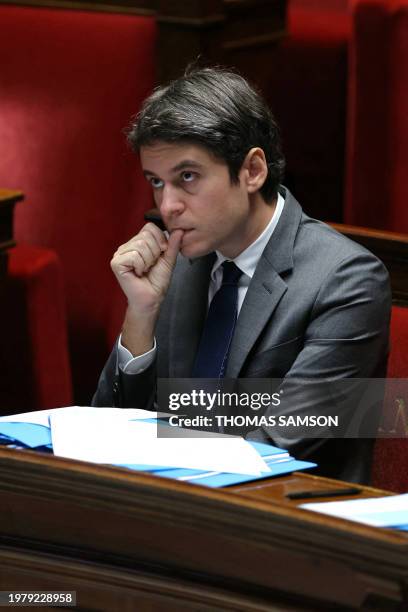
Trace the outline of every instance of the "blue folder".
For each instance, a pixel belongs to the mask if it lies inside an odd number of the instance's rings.
[[[280,475],[311,468],[316,467],[315,463],[300,461],[293,458],[284,449],[263,443],[251,442],[251,444],[264,459],[271,471],[258,475],[237,474],[212,471],[181,468],[175,468],[129,464],[120,466],[133,470],[140,471],[147,471],[161,477],[176,479],[196,484],[212,487],[225,487],[247,482],[269,478]]]
[[[114,464],[118,467],[124,467],[132,470],[148,472],[163,477],[177,479],[211,487],[223,487],[246,482],[268,478],[291,472],[315,467],[316,464],[297,460],[292,457],[283,449],[263,443],[251,442],[252,445],[264,459],[271,471],[258,476],[218,472],[192,469],[176,468],[165,466],[138,464]],[[38,450],[44,452],[52,452],[51,428],[42,425],[26,423],[0,422],[0,444]]]
[[[42,425],[28,423],[0,422],[0,435],[3,444],[7,443],[7,439],[11,444],[18,444],[24,447],[33,449],[44,446],[51,445],[51,429]]]

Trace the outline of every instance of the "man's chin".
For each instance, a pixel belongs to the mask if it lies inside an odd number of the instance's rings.
[[[211,251],[202,246],[192,243],[191,244],[183,245],[181,246],[180,251],[182,255],[188,258],[193,259],[204,256],[210,253]]]

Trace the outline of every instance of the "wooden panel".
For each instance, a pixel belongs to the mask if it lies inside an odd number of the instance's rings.
[[[370,601],[376,604],[373,609],[397,609],[396,605],[407,605],[408,538],[406,534],[368,527],[304,511],[280,498],[250,496],[242,486],[235,490],[217,490],[118,469],[65,460],[34,453],[0,449],[0,521],[2,526],[0,540],[0,589],[64,589],[77,590],[79,609],[116,610],[211,610],[264,610],[271,609],[328,610],[337,605],[360,609]],[[340,483],[314,477],[308,483],[326,488]],[[267,482],[255,484],[258,489],[269,486]],[[307,488],[308,478],[303,478],[302,487]],[[298,481],[302,474],[291,477]],[[369,494],[374,490],[362,488]]]
[[[161,19],[165,19],[177,23],[182,23],[199,27],[223,15],[223,0],[190,0],[186,2],[182,0],[158,0],[157,5],[158,14]]]
[[[268,79],[268,62],[277,42],[281,39],[285,32],[286,18],[286,0],[213,0],[209,2],[198,0],[187,4],[181,0],[170,2],[162,0],[159,5],[158,18],[160,31],[158,52],[159,62],[159,81],[163,82],[181,75],[185,69],[186,65],[199,59],[201,64],[216,63],[234,67],[257,83],[261,88],[266,86]]]
[[[250,47],[274,43],[284,35],[284,31],[286,4],[280,0],[254,0],[250,1],[236,0],[225,0],[224,4],[225,10],[226,23],[223,38],[223,48],[230,51],[240,49],[249,49]]]

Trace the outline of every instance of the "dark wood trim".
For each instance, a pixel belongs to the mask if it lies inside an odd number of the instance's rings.
[[[393,232],[377,230],[355,226],[339,224],[330,224],[331,226],[344,235],[357,242],[376,255],[384,264],[387,268],[390,274],[393,299],[394,303],[398,303],[403,305],[408,306],[408,235]]]
[[[68,0],[0,0],[0,4],[25,6],[27,7],[46,8],[103,12],[115,13],[134,14],[144,16],[152,16],[156,14],[156,0],[149,1],[147,0],[108,0],[104,2],[100,0],[86,0],[85,2]]]
[[[330,223],[331,226],[341,233],[350,237],[355,236],[362,245],[363,243],[380,245],[388,250],[390,249],[401,254],[404,256],[408,255],[408,234],[404,234],[400,233],[383,230],[379,230],[351,225],[335,223]]]
[[[280,3],[280,0],[223,0],[223,3],[227,9],[227,10],[232,11],[246,10],[248,7],[252,9],[257,10],[267,7],[272,7],[272,8]]]
[[[281,30],[271,33],[262,35],[258,35],[237,40],[228,41],[223,45],[224,49],[229,50],[236,50],[245,49],[258,46],[275,44],[284,38],[286,32],[285,30]]]
[[[217,26],[224,23],[226,19],[225,15],[220,14],[216,14],[204,17],[200,17],[196,18],[192,17],[184,17],[165,15],[161,15],[157,14],[157,22],[162,23],[171,24],[184,27],[190,27],[196,29],[204,29],[212,27],[215,25]]]

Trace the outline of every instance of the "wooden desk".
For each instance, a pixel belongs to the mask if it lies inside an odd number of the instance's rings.
[[[340,501],[349,499],[353,499],[392,495],[393,493],[369,487],[357,485],[353,485],[336,480],[311,475],[306,472],[296,472],[293,474],[254,482],[228,488],[228,491],[253,499],[259,499],[276,503],[282,503],[292,506],[298,506],[309,501],[317,502],[326,501]],[[291,500],[286,497],[288,493],[308,491],[336,490],[340,488],[347,488],[351,486],[355,486],[361,489],[361,494],[334,498],[315,498],[312,500],[300,499],[302,500]]]
[[[34,453],[0,449],[0,590],[77,590],[77,609],[94,610],[168,612],[190,611],[343,610],[357,609],[398,610],[407,608],[408,536],[390,530],[376,529],[305,511],[283,498],[283,494],[297,488],[339,486],[338,482],[300,474],[228,489],[211,489],[124,470],[71,461]],[[374,495],[374,490],[364,488],[364,495]]]

